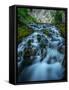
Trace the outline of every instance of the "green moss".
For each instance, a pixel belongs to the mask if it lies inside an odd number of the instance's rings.
[[[18,10],[18,23],[21,27],[22,24],[26,24],[27,26],[28,23],[32,23],[35,22],[36,24],[36,18],[31,16],[32,15],[29,15],[30,10],[26,8],[18,8],[17,12]]]
[[[43,30],[43,33],[48,36],[49,36],[49,30]]]
[[[32,33],[33,33],[33,30],[30,29],[25,26],[21,27],[19,27],[18,30],[18,43],[24,38],[26,37]]]
[[[60,32],[62,37],[64,38],[65,36],[65,24],[57,24],[56,26],[58,27],[59,31]]]
[[[54,17],[53,24],[58,24],[61,23],[59,24],[66,22],[63,20],[65,17],[65,15],[63,14],[65,14],[63,10],[58,10],[57,12],[56,10]]]
[[[65,38],[65,24],[58,24],[54,25],[56,26],[61,34],[62,37]],[[49,30],[44,30],[43,32],[45,35],[50,36],[50,34]]]
[[[36,22],[36,19],[33,17],[29,15],[29,9],[25,8],[19,8],[17,9],[18,15],[18,20],[17,18],[18,22],[18,39],[17,37],[18,40],[18,44],[22,39],[22,38],[26,37],[32,33],[34,31],[32,30],[27,27],[28,23],[31,23]]]

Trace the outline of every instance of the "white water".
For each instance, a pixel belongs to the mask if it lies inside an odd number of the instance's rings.
[[[64,45],[63,42],[64,44],[64,40],[61,36],[58,30],[55,26],[47,25],[46,24],[46,28],[45,26],[44,28],[45,24],[41,24],[37,25],[36,26],[32,24],[33,25],[30,25],[28,26],[35,30],[35,32],[22,41],[18,46],[18,53],[22,51],[24,54],[24,50],[27,46],[28,48],[27,43],[30,40],[34,40],[31,43],[32,48],[35,48],[36,50],[36,52],[35,59],[34,59],[32,64],[31,65],[24,68],[19,76],[18,82],[19,81],[29,81],[27,80],[31,81],[46,80],[58,80],[63,78],[64,74],[64,67],[62,65],[64,58],[64,53],[60,53],[60,51],[58,49]],[[51,31],[51,37],[49,37],[44,34],[43,34],[42,30],[45,29],[45,28],[49,30],[50,33]],[[23,56],[19,56],[21,57],[18,57],[18,66],[19,68],[21,64],[24,60]],[[41,49],[40,44],[43,40],[46,45],[46,46],[47,47],[43,48],[42,47],[43,53],[41,53]],[[39,40],[38,42],[37,36],[38,34],[41,38],[40,42]],[[42,58],[42,62],[41,60]]]

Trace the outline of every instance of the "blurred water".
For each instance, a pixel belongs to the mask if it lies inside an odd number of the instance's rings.
[[[63,45],[64,47],[64,38],[62,38],[60,33],[59,32],[59,31],[55,26],[49,25],[48,26],[44,24],[40,24],[36,25],[32,24],[28,26],[36,31],[33,33],[25,39],[23,39],[23,40],[18,46],[18,53],[21,52],[25,53],[24,52],[24,49],[28,47],[27,43],[30,39],[32,41],[31,43],[31,47],[36,49],[36,53],[34,57],[35,57],[32,62],[32,64],[24,68],[20,74],[18,80],[18,81],[22,82],[20,81],[33,81],[48,80],[57,80],[62,79],[64,75],[64,71],[65,69],[62,65],[64,58],[64,53],[61,53],[59,50],[60,47],[61,49]],[[18,59],[18,69],[21,65],[21,63],[25,61],[23,57],[24,56],[19,56]],[[48,29],[51,34],[51,36],[50,37],[45,35],[42,31],[44,29]],[[44,47],[40,47],[41,42],[45,44],[43,45],[46,45],[46,47],[42,48]],[[40,38],[40,40],[38,40],[38,35]],[[24,55],[23,53],[22,55]]]

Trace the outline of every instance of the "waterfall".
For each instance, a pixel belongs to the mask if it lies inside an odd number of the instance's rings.
[[[29,24],[29,27],[33,29],[34,29],[35,32],[33,33],[25,39],[23,39],[23,40],[18,46],[18,53],[20,52],[24,52],[20,55],[17,55],[19,56],[17,57],[22,59],[18,62],[16,63],[19,63],[18,66],[19,69],[20,65],[23,65],[20,63],[23,63],[25,61],[27,64],[28,62],[31,64],[26,65],[28,66],[24,68],[21,73],[19,77],[18,81],[31,81],[46,80],[58,80],[63,78],[64,68],[62,65],[64,58],[64,53],[62,48],[64,44],[63,45],[64,41],[64,38],[62,38],[60,33],[58,29],[54,26],[47,24]],[[45,29],[48,29],[51,34],[51,37],[48,36],[43,33],[43,32],[41,31]],[[28,56],[28,60],[24,60],[25,51],[27,48],[28,53],[29,51],[28,55],[25,56]],[[45,13],[47,13],[42,10],[42,12],[39,11],[37,12],[42,13],[41,15]],[[38,13],[37,17],[38,16],[39,16],[38,18],[40,17]],[[35,15],[35,16],[37,15],[34,12]],[[33,11],[35,12],[36,10]],[[49,11],[48,13],[50,13]],[[33,16],[33,13],[32,14]]]

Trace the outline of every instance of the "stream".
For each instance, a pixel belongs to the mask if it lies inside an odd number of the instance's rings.
[[[60,36],[62,35],[60,33],[58,29],[59,28],[57,28],[54,26],[50,24],[29,24],[28,27],[33,29],[35,31],[29,36],[28,36],[24,39],[22,41],[18,46],[18,60],[17,60],[19,72],[20,72],[18,79],[18,82],[27,81],[34,81],[49,80],[59,80],[63,78],[64,76],[64,71],[65,69],[63,65],[64,59],[64,49],[65,45],[64,42],[64,38]],[[43,30],[49,30],[49,35],[44,34]]]

